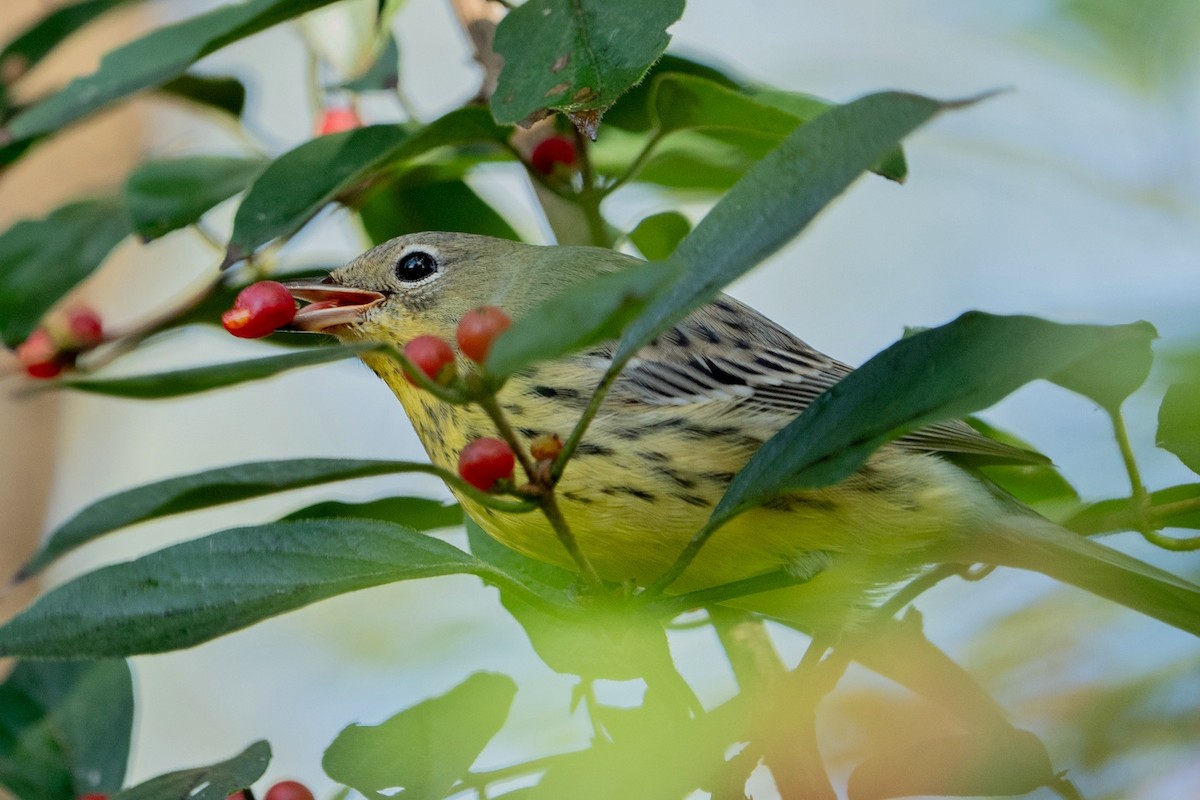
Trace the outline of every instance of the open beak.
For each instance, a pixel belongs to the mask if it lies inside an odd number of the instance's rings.
[[[386,296],[378,292],[337,285],[327,278],[323,280],[303,280],[282,283],[295,299],[308,303],[301,307],[288,327],[292,329],[313,332],[322,332],[337,326],[357,323],[362,320],[367,311],[385,300]]]

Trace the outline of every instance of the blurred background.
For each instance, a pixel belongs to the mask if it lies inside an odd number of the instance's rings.
[[[764,0],[748,5],[692,0],[673,32],[671,51],[721,66],[749,80],[841,101],[889,87],[950,99],[1005,88],[997,98],[938,118],[906,143],[911,175],[904,187],[866,177],[830,208],[802,238],[730,290],[820,349],[857,364],[898,338],[906,325],[938,325],[971,308],[1081,322],[1153,321],[1162,354],[1200,353],[1200,5],[1191,0],[1009,0],[1005,2]],[[446,578],[368,590],[322,603],[188,651],[132,660],[139,706],[130,784],[169,770],[221,760],[262,736],[276,751],[267,779],[296,777],[323,791],[332,787],[319,768],[323,748],[350,722],[374,723],[483,669],[507,672],[522,686],[508,727],[483,755],[492,766],[583,744],[590,730],[584,717],[566,712],[574,679],[554,674],[536,658],[521,630],[476,578]],[[1036,576],[1003,571],[976,585],[945,584],[919,601],[930,638],[978,675],[1011,712],[1014,723],[1039,733],[1087,798],[1181,798],[1200,787],[1200,647],[1188,635]],[[243,461],[307,456],[424,459],[413,433],[387,388],[359,364],[338,363],[230,390],[164,403],[69,395],[15,396],[16,380],[1,382],[0,558],[8,575],[47,531],[99,497],[162,477]],[[85,124],[0,176],[0,227],[45,213],[70,198],[116,185],[137,161],[155,157],[241,152],[245,143],[223,124],[177,107],[138,101]],[[315,115],[306,83],[309,48],[320,47],[332,77],[355,62],[366,38],[376,0],[348,0],[297,25],[282,25],[201,61],[200,71],[236,75],[249,87],[246,127],[275,156],[312,135]],[[1087,500],[1128,495],[1128,482],[1103,413],[1078,396],[1041,384],[1026,388],[982,416],[1049,454]],[[58,564],[47,583],[225,527],[270,520],[319,498],[366,499],[391,493],[447,496],[435,480],[391,477],[281,496],[147,524],[94,544]],[[215,270],[220,253],[183,231],[146,246],[126,244],[83,291],[113,326],[149,316]],[[469,47],[446,0],[408,0],[395,20],[403,87],[419,117],[428,120],[472,97],[480,80]],[[824,752],[834,769],[847,769],[855,748],[920,706],[896,688],[855,670],[820,709]],[[151,28],[220,5],[199,0],[163,0],[118,10],[31,76],[24,88],[31,96],[95,66],[98,54]],[[166,336],[110,366],[115,375],[252,357],[266,348],[205,328]],[[1150,489],[1189,481],[1186,468],[1154,445],[1155,411],[1166,379],[1162,368],[1126,407],[1134,445]],[[280,260],[290,267],[339,264],[363,249],[365,240],[345,212],[326,212],[286,246]],[[488,165],[471,181],[530,242],[550,241],[520,167]],[[681,668],[708,704],[733,692],[733,680],[709,631],[676,633],[672,641]],[[678,207],[698,220],[703,204],[634,187],[614,195],[604,211],[626,229],[647,213]],[[1200,554],[1161,554],[1130,533],[1107,541],[1191,578],[1200,577]],[[54,4],[34,0],[6,0],[0,30],[11,36]],[[400,120],[401,109],[385,99],[363,105],[366,123]],[[598,690],[610,703],[637,702],[640,687],[607,683]],[[778,645],[792,664],[803,650],[803,638],[776,630]],[[233,202],[212,219],[213,230],[227,234]],[[5,597],[8,614],[24,598]]]

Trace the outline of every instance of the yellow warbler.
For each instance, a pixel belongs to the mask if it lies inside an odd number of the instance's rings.
[[[706,588],[786,568],[811,579],[799,586],[743,597],[731,604],[821,627],[837,628],[876,591],[930,564],[946,561],[1003,563],[1044,572],[1193,631],[1200,588],[1049,524],[954,463],[958,457],[1007,462],[1037,461],[1041,457],[988,439],[957,420],[919,430],[878,450],[861,470],[835,486],[783,495],[728,522],[708,541],[671,591]],[[751,308],[722,295],[669,329],[631,361],[613,387],[556,488],[559,505],[582,551],[604,579],[648,585],[668,570],[754,450],[852,369],[817,351]],[[579,281],[642,263],[629,256],[598,248],[534,246],[465,234],[422,233],[390,240],[335,271],[324,282],[291,284],[293,295],[313,303],[300,310],[293,325],[356,342],[403,344],[426,333],[453,341],[457,322],[469,310],[490,304],[518,317]],[[510,378],[496,398],[524,445],[541,434],[569,434],[611,359],[611,343],[533,367]],[[402,402],[433,463],[452,471],[465,444],[496,432],[482,408],[447,404],[407,381],[398,363],[384,353],[362,356]],[[571,568],[575,566],[541,513],[507,514],[459,497],[467,511],[491,536],[532,557]]]

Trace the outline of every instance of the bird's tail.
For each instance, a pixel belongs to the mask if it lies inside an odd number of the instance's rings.
[[[973,532],[966,547],[953,560],[988,563],[1034,571],[1086,590],[1200,637],[1200,586],[1040,518],[1029,515],[1012,515],[990,525],[983,531]]]

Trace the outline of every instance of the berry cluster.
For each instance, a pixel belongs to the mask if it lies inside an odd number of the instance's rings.
[[[80,306],[66,310],[62,315],[49,319],[43,326],[36,329],[16,349],[17,358],[28,375],[37,378],[53,378],[62,372],[64,368],[73,366],[78,355],[101,344],[104,339],[102,323],[97,313],[89,308]]]

